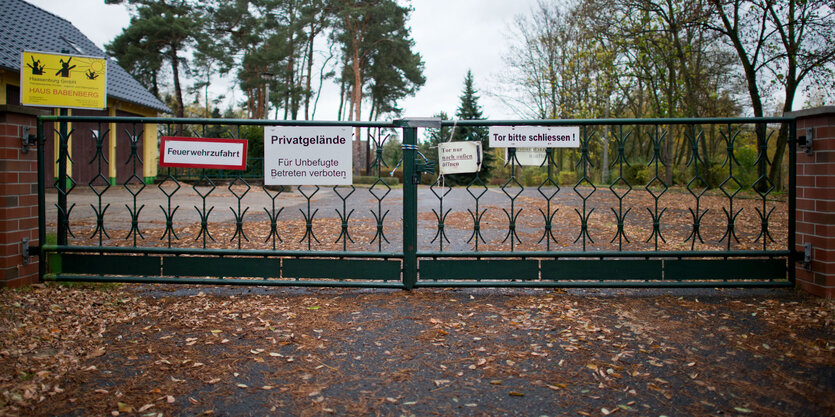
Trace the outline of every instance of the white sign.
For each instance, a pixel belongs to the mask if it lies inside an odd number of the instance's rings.
[[[546,148],[517,148],[515,151],[516,161],[522,166],[542,166],[546,159]]]
[[[160,157],[159,166],[166,167],[196,168],[242,170],[246,170],[247,143],[246,139],[223,139],[201,138],[172,137],[162,136],[160,144]]]
[[[461,141],[457,142],[444,142],[439,144],[439,153],[440,173],[441,175],[479,172],[481,168],[481,143],[474,141]]]
[[[264,185],[352,185],[352,154],[351,127],[299,127],[267,126],[264,130]]]
[[[491,126],[489,129],[489,143],[490,147],[537,147],[566,148],[579,147],[579,142],[580,130],[578,126]]]

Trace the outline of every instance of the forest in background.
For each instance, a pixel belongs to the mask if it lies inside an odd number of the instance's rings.
[[[768,116],[795,110],[797,98],[802,94],[812,106],[832,101],[835,47],[832,3],[822,0],[798,1],[748,0],[583,0],[559,2],[542,0],[526,15],[508,17],[512,41],[505,68],[485,93],[500,98],[522,118],[549,119]],[[108,53],[180,116],[264,118],[305,120],[314,119],[323,84],[331,82],[340,86],[338,120],[383,120],[401,115],[400,101],[424,85],[423,60],[411,37],[408,24],[411,5],[393,0],[222,0],[106,0],[110,3],[128,3],[133,17],[129,26],[107,46]],[[787,125],[744,126],[737,143],[744,159],[767,146],[769,164],[760,164],[756,176],[767,175],[773,184],[783,184]],[[692,151],[682,128],[667,125],[662,153],[666,167],[663,180],[670,185]],[[703,176],[721,178],[724,141],[716,126],[705,126],[699,150],[705,160]],[[600,183],[610,182],[612,129],[603,129],[591,145]],[[210,97],[208,87],[221,76],[232,75],[245,99],[224,110],[216,108],[223,97]],[[632,165],[646,164],[652,157],[652,141],[636,139],[649,133],[637,128],[625,149]],[[469,73],[455,119],[481,116]],[[556,165],[570,169],[577,159],[574,152],[561,152]],[[469,136],[454,132],[455,140],[486,140],[476,128]],[[430,146],[452,132],[430,132],[426,139]]]

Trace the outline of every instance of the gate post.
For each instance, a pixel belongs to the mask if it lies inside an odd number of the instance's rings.
[[[797,161],[796,188],[797,192],[795,245],[794,249],[799,255],[794,266],[796,270],[796,283],[798,287],[812,294],[822,297],[835,297],[835,105],[793,112],[785,115],[796,117]]]
[[[417,138],[417,127],[408,119],[395,120],[395,124],[402,127],[403,135],[402,149],[403,176],[403,284],[407,290],[412,290],[417,280],[417,188],[416,177],[415,162]]]
[[[18,287],[38,282],[38,271],[39,259],[34,258],[39,243],[38,218],[37,156],[35,135],[37,134],[36,117],[46,112],[21,106],[2,104],[0,108],[0,287]]]

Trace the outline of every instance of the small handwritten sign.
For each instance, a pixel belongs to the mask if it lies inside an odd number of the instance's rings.
[[[439,155],[440,175],[467,173],[472,173],[480,171],[482,158],[481,147],[481,143],[473,141],[463,141],[459,142],[445,142],[439,144]]]
[[[544,164],[546,157],[546,148],[516,148],[515,154],[517,162],[522,166],[541,166]]]

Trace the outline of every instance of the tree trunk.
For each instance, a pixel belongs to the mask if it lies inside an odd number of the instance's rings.
[[[344,112],[344,108],[346,92],[346,83],[343,77],[340,83],[339,108],[338,106],[337,120],[340,121],[342,120]]]
[[[353,44],[352,53],[352,67],[354,75],[354,81],[352,99],[353,104],[352,105],[355,112],[354,121],[361,121],[362,81],[359,48],[359,40],[355,38]],[[358,141],[360,137],[360,128],[356,127],[355,137]]]
[[[179,72],[179,59],[177,53],[177,49],[172,45],[169,52],[172,68],[174,82],[175,94],[175,98],[177,103],[176,116],[181,118],[184,117],[184,106],[182,92],[180,83]]]
[[[312,94],[311,88],[312,84],[312,70],[313,64],[314,44],[315,38],[318,32],[315,27],[314,21],[311,21],[310,28],[310,34],[307,55],[307,73],[305,91],[304,90],[305,97],[304,110],[305,116],[305,120],[309,120],[309,107]]]

